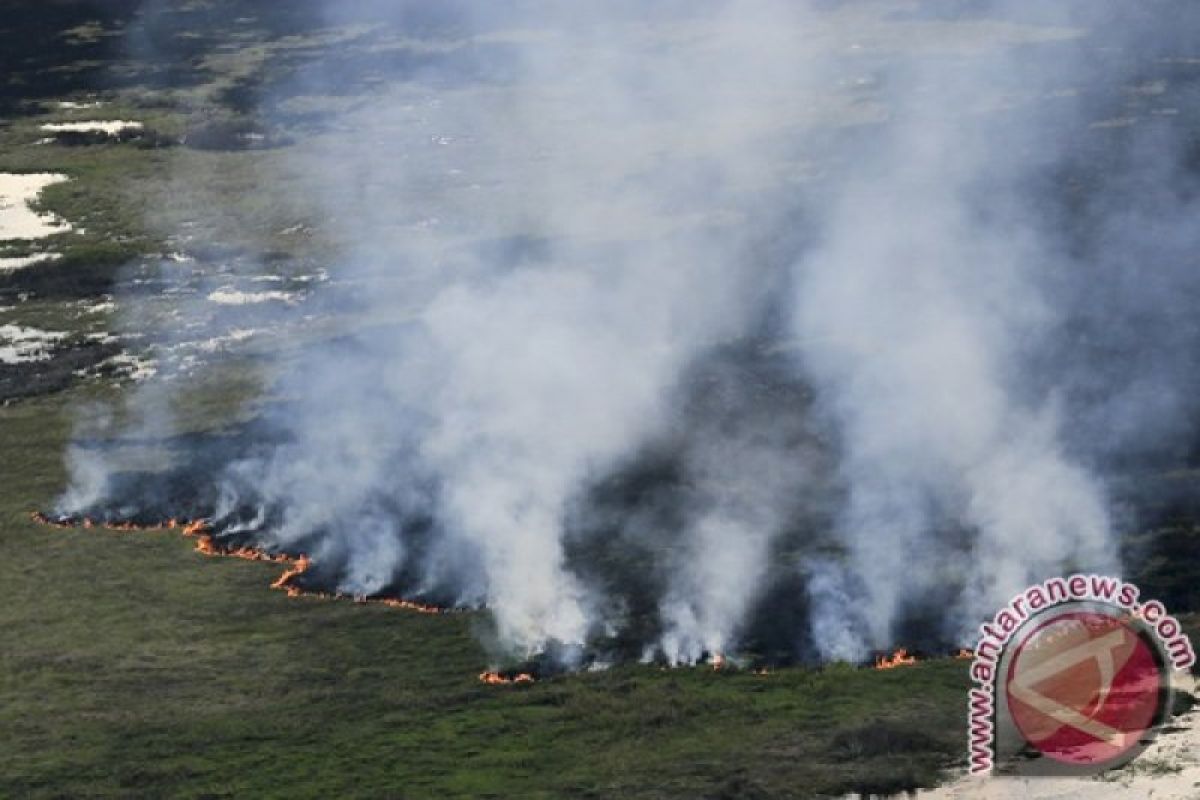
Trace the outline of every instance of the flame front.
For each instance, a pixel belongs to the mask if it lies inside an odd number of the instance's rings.
[[[479,674],[479,680],[484,683],[490,685],[505,685],[534,683],[535,679],[532,674],[525,672],[517,673],[511,677],[507,677],[501,673],[496,671],[486,671]]]
[[[55,518],[34,510],[29,517],[39,524],[62,529],[83,528],[123,532],[180,529],[184,537],[195,539],[195,551],[209,557],[227,557],[286,565],[284,571],[270,584],[270,588],[283,591],[290,597],[302,596],[329,599],[350,599],[357,604],[383,606],[426,614],[442,614],[457,610],[400,598],[385,598],[314,591],[304,588],[298,580],[313,567],[313,560],[305,554],[291,555],[244,545],[230,546],[221,543],[212,527],[203,519],[186,522],[173,518],[158,523],[141,524],[126,520],[98,521],[88,517],[76,518]],[[512,685],[533,683],[536,679],[530,672],[506,673],[491,670],[479,673],[478,680],[486,685]],[[889,655],[877,656],[874,669],[885,670],[917,663],[919,659],[902,646]],[[707,663],[714,671],[730,668],[730,662],[723,653],[711,653]],[[954,659],[969,659],[974,657],[973,651],[963,648],[954,653]],[[752,671],[754,675],[764,676],[771,671],[763,667]]]
[[[311,567],[311,561],[307,556],[302,554],[271,584],[271,588],[283,590],[291,597],[298,596],[303,593],[302,589],[293,583],[297,578],[305,573]]]
[[[234,547],[222,544],[207,521],[202,519],[184,523],[175,518],[152,524],[140,524],[125,520],[97,522],[89,517],[78,519],[55,519],[37,510],[29,515],[36,523],[63,529],[82,527],[86,529],[101,528],[112,531],[124,532],[174,529],[182,527],[182,536],[196,539],[195,550],[205,556],[238,558],[245,560],[284,564],[288,565],[282,574],[270,584],[271,588],[285,591],[289,597],[305,596],[332,599],[350,598],[359,604],[372,604],[429,614],[447,613],[452,610],[433,605],[397,598],[376,598],[310,591],[297,584],[297,579],[311,568],[313,561],[305,554],[294,556],[283,553],[273,553],[263,549],[243,545]]]
[[[880,670],[891,669],[901,666],[915,664],[918,659],[914,656],[910,655],[906,648],[900,647],[890,656],[878,656],[875,663],[875,668]]]

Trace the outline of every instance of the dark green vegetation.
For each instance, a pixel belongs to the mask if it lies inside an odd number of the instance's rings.
[[[0,409],[0,568],[0,797],[714,797],[807,797],[819,792],[900,790],[931,782],[962,753],[966,673],[962,662],[944,661],[886,674],[846,667],[780,670],[770,675],[628,667],[511,687],[485,687],[475,678],[489,663],[474,634],[479,615],[428,616],[376,607],[289,597],[267,589],[279,567],[200,556],[175,532],[58,531],[34,525],[26,514],[51,503],[64,484],[62,456],[75,406],[107,390],[95,385],[60,391],[75,365],[61,352],[49,365],[5,372],[11,404]],[[309,56],[304,45],[272,46],[312,24],[299,3],[263,18],[250,2],[153,4],[158,17],[134,23],[135,4],[30,1],[0,22],[0,38],[20,46],[3,51],[0,171],[61,171],[73,179],[44,193],[44,205],[86,232],[59,235],[43,243],[64,259],[0,278],[0,293],[33,292],[6,320],[58,331],[80,327],[73,301],[108,291],[114,280],[153,272],[140,259],[180,248],[206,264],[265,249],[285,268],[294,242],[272,232],[304,222],[304,214],[264,192],[257,171],[273,157],[271,150],[243,152],[237,140],[256,128],[254,105]],[[140,120],[161,139],[120,141],[38,144],[40,123],[90,118]],[[220,392],[195,394],[182,416],[200,428],[229,416],[231,398],[254,393],[249,378],[223,376]],[[321,112],[310,108],[292,115],[292,135],[321,124]],[[106,101],[101,113],[58,108],[59,99]],[[177,193],[169,178],[177,172],[206,182]],[[338,82],[353,88],[359,77],[348,63],[336,68]],[[168,238],[182,224],[199,235],[186,247]],[[266,236],[239,241],[243,228]],[[305,236],[306,257],[320,245]],[[40,244],[6,252],[22,256]],[[229,40],[245,46],[220,53]]]
[[[483,687],[474,676],[489,664],[473,633],[479,615],[430,616],[342,602],[290,599],[267,588],[279,567],[198,556],[176,532],[120,533],[38,528],[26,514],[50,504],[63,485],[62,451],[70,433],[72,406],[102,390],[88,386],[63,391],[75,369],[104,345],[83,345],[44,368],[0,372],[0,397],[16,398],[0,415],[0,797],[778,798],[863,791],[893,792],[934,782],[943,768],[961,762],[965,741],[966,667],[946,659],[883,673],[837,665],[821,670],[786,668],[768,675],[630,666],[516,687]],[[0,277],[0,304],[34,293],[2,320],[67,330],[78,324],[68,302],[106,292],[119,276],[144,268],[140,260],[183,246],[169,239],[182,220],[197,236],[185,249],[203,265],[246,251],[308,258],[319,244],[284,232],[306,221],[304,212],[266,193],[259,172],[290,138],[321,129],[321,108],[274,109],[288,131],[267,131],[253,113],[263,97],[286,97],[285,83],[322,45],[304,38],[315,23],[306,3],[233,1],[149,3],[154,15],[137,21],[134,1],[8,0],[0,30],[0,171],[61,171],[73,179],[46,191],[43,204],[85,231],[47,240],[63,260]],[[1129,555],[1148,591],[1177,608],[1200,608],[1196,517],[1190,506],[1165,503],[1160,526],[1128,536]],[[94,117],[141,120],[154,135],[125,141],[38,145],[40,123]],[[227,416],[233,401],[256,391],[254,379],[219,377],[220,392],[194,398],[196,428]],[[365,86],[371,63],[333,57],[322,74],[349,94]],[[108,103],[101,113],[59,109],[55,101],[98,99]],[[175,171],[206,181],[177,193],[169,180]],[[409,60],[415,72],[424,57],[402,49],[373,57]],[[505,68],[499,49],[477,54],[490,71]],[[247,134],[260,132],[270,148],[247,150]],[[1195,475],[1163,477],[1188,491]],[[259,238],[237,239],[241,228],[255,230]]]
[[[46,529],[27,520],[28,509],[50,501],[63,483],[60,452],[69,429],[66,396],[16,404],[0,411],[0,458],[6,464],[0,514],[0,797],[73,797],[802,797],[864,788],[898,790],[930,781],[963,751],[965,664],[947,660],[884,673],[845,667],[779,670],[771,674],[627,667],[515,687],[483,687],[475,677],[488,664],[472,633],[474,615],[433,617],[383,608],[284,596],[267,588],[279,567],[227,559],[204,559],[175,532],[128,533]]]
[[[5,465],[0,516],[0,797],[480,797],[789,798],[858,791],[897,791],[933,782],[940,768],[962,761],[967,681],[965,663],[946,659],[886,672],[840,666],[817,670],[790,667],[767,674],[625,667],[515,687],[483,687],[474,676],[488,664],[472,633],[475,615],[430,616],[352,603],[290,598],[268,589],[278,566],[200,557],[176,532],[121,533],[43,528],[28,521],[27,511],[51,500],[63,482],[60,452],[69,430],[68,395],[57,395],[0,409],[0,457]]]

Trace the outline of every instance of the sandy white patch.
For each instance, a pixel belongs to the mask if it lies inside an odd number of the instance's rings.
[[[10,173],[0,173],[0,240],[11,239],[34,239],[69,231],[71,226],[53,215],[36,213],[30,205],[46,187],[69,180],[66,175],[47,173],[17,174]]]
[[[0,273],[13,271],[27,267],[36,264],[61,258],[61,254],[55,253],[41,253],[23,257],[0,258]]]
[[[1120,769],[1098,778],[1058,778],[1010,779],[961,777],[938,789],[918,792],[917,797],[926,800],[1069,800],[1126,800],[1130,798],[1152,798],[1156,800],[1194,800],[1200,796],[1200,707],[1174,720],[1138,758]],[[1195,685],[1191,678],[1177,674],[1178,685],[1184,690],[1194,691]]]
[[[292,304],[297,301],[297,296],[292,293],[276,290],[248,292],[237,290],[230,287],[222,287],[208,294],[208,301],[223,305],[239,305],[256,304],[268,302],[282,302]]]
[[[53,133],[101,133],[112,136],[127,130],[141,130],[145,126],[141,122],[125,120],[107,120],[105,121],[86,121],[42,124],[39,128],[42,132]]]
[[[82,101],[60,101],[56,104],[58,108],[66,110],[75,110],[92,109],[100,107],[105,104],[101,101],[80,102]]]
[[[0,325],[0,363],[12,365],[32,361],[48,360],[53,345],[66,337],[64,333],[47,331],[10,324]]]

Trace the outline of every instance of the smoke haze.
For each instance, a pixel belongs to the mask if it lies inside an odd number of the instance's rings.
[[[499,656],[654,657],[680,664],[746,648],[792,657],[857,659],[908,634],[918,619],[929,642],[956,643],[1023,585],[1070,568],[1120,571],[1117,527],[1128,523],[1108,490],[1114,470],[1131,458],[1158,458],[1193,433],[1194,179],[1179,114],[1153,114],[1175,52],[1159,28],[1192,24],[1195,11],[1146,13],[1087,3],[1032,15],[1019,4],[729,2],[617,4],[560,11],[527,4],[326,4],[328,26],[358,25],[351,41],[371,56],[326,55],[261,97],[256,113],[283,126],[305,99],[367,85],[282,156],[280,171],[317,201],[322,226],[338,244],[324,283],[294,308],[243,312],[296,338],[267,368],[273,382],[245,436],[207,452],[184,450],[195,468],[191,500],[225,536],[249,536],[265,547],[307,552],[331,586],[355,594],[390,593],[488,609],[495,628],[483,634]],[[84,440],[67,454],[72,477],[60,511],[128,515],[173,502],[176,490],[144,475],[130,492],[130,464]],[[126,412],[103,427],[111,437],[161,438],[174,430],[169,408],[181,376],[169,370],[135,389]],[[183,319],[208,320],[202,309],[181,301]]]

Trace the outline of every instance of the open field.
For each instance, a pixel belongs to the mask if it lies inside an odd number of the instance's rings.
[[[0,661],[0,794],[6,797],[365,797],[369,798],[666,797],[754,798],[901,789],[930,782],[962,753],[965,666],[950,659],[884,674],[844,666],[817,671],[789,667],[765,676],[703,668],[671,671],[631,666],[515,687],[484,687],[475,676],[489,664],[473,633],[474,613],[439,617],[286,596],[268,589],[277,566],[199,557],[176,532],[122,533],[50,530],[29,522],[28,511],[50,505],[65,481],[61,456],[76,404],[121,391],[96,385],[11,402],[0,414],[0,615],[5,635]],[[0,171],[61,171],[73,180],[44,194],[45,207],[85,229],[44,243],[65,257],[50,265],[6,278],[10,293],[35,293],[6,312],[13,323],[84,334],[105,329],[115,317],[78,314],[72,303],[103,295],[128,267],[177,249],[196,253],[199,270],[210,269],[232,251],[207,252],[204,228],[190,246],[163,235],[192,219],[221,228],[221,210],[195,207],[198,198],[218,198],[238,224],[220,229],[223,244],[241,230],[268,231],[268,237],[233,243],[254,250],[321,249],[310,240],[269,235],[304,220],[304,209],[279,211],[287,187],[256,193],[255,174],[268,167],[274,153],[139,146],[138,141],[74,146],[39,144],[42,124],[88,118],[137,119],[156,132],[180,136],[200,116],[237,114],[217,96],[256,75],[239,57],[201,66],[185,54],[170,91],[153,78],[113,91],[92,94],[110,75],[42,87],[47,94],[9,98],[12,115],[0,130]],[[201,426],[228,413],[230,383],[198,411]],[[101,109],[58,109],[58,98],[90,102],[94,96],[107,104]],[[173,194],[174,172],[206,178]],[[49,24],[75,28],[68,2]],[[102,53],[113,63],[126,58],[115,46]],[[129,21],[119,15],[105,23],[116,31]]]
[[[846,667],[779,670],[771,674],[626,667],[516,687],[484,687],[475,677],[488,663],[471,633],[473,615],[434,616],[287,596],[267,588],[278,566],[199,557],[177,532],[118,533],[46,529],[27,521],[27,511],[51,501],[63,481],[59,454],[68,430],[67,395],[17,404],[0,411],[6,481],[0,503],[0,622],[6,635],[0,658],[0,795],[15,797],[679,797],[801,797],[866,788],[899,789],[933,780],[939,768],[958,760],[964,748],[965,663],[943,660],[883,673]]]
[[[289,74],[340,46],[419,66],[422,58],[360,33],[327,30],[301,9],[267,12],[248,0],[174,3],[146,29],[154,47],[144,52],[123,47],[137,3],[17,0],[23,11],[0,21],[0,64],[0,172],[55,172],[72,179],[44,191],[41,205],[78,229],[39,240],[0,244],[0,258],[55,252],[61,259],[0,275],[0,323],[63,333],[65,345],[44,362],[0,368],[0,798],[596,798],[754,800],[900,792],[934,785],[965,763],[967,662],[943,658],[884,672],[844,665],[751,671],[629,665],[515,686],[484,686],[476,678],[490,664],[477,636],[483,612],[431,616],[347,602],[288,597],[268,587],[279,566],[202,557],[175,531],[55,530],[33,524],[29,512],[50,507],[66,483],[63,456],[79,407],[128,396],[134,383],[110,361],[120,351],[180,362],[212,350],[212,341],[177,341],[155,352],[147,342],[174,324],[160,287],[212,300],[210,313],[236,334],[222,372],[206,376],[179,416],[182,427],[200,432],[252,414],[264,385],[257,358],[375,320],[313,317],[294,336],[270,329],[240,339],[247,291],[277,291],[271,302],[292,302],[321,280],[340,242],[319,228],[308,177],[290,173],[286,149],[326,135],[325,117],[371,83],[371,69],[347,66],[347,97],[304,97],[304,107],[282,107],[283,127],[265,126],[252,112],[263,96],[282,91]],[[1121,530],[1132,578],[1176,611],[1200,611],[1200,513],[1193,499],[1200,477],[1192,458],[1177,470],[1131,473],[1117,489],[1122,499],[1162,498],[1152,526]],[[46,142],[42,125],[102,118],[142,121],[146,135],[123,140]],[[869,121],[876,110],[857,98],[837,112]]]

